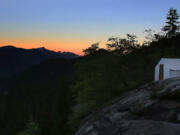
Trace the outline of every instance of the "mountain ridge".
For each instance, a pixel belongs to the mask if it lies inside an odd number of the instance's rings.
[[[72,52],[62,52],[58,51],[58,52],[51,50],[48,49],[43,46],[38,48],[33,48],[27,49],[19,47],[16,47],[12,45],[4,45],[6,46],[1,46],[0,49],[4,49],[8,50],[12,49],[11,50],[13,49],[16,50],[20,49],[21,50],[27,51],[31,51],[35,50],[43,52],[50,52],[58,54],[70,54],[75,56],[73,57],[79,57],[79,55]]]
[[[66,52],[60,53],[62,52],[57,52],[50,50],[49,50],[44,47],[28,49],[20,48],[15,47],[11,45],[7,45],[7,46],[0,47],[0,65],[1,63],[0,70],[0,78],[6,78],[16,75],[33,66],[47,60],[52,59],[74,59],[80,57],[80,56],[70,52]]]

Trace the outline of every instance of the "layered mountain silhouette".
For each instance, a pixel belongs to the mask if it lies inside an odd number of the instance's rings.
[[[9,45],[8,46],[0,47],[0,79],[3,78],[7,78],[22,72],[26,69],[30,68],[31,67],[36,64],[38,64],[49,59],[59,59],[57,58],[66,59],[71,59],[78,58],[79,56],[73,53],[69,52],[65,52],[61,53],[62,52],[57,52],[49,50],[44,47],[31,49],[17,48],[13,46]]]

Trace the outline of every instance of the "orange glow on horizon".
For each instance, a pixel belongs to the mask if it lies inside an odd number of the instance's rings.
[[[63,52],[71,52],[82,56],[83,54],[82,50],[88,47],[89,45],[88,43],[82,42],[57,42],[59,43],[51,42],[21,42],[23,41],[19,42],[11,41],[12,42],[7,42],[3,41],[5,42],[0,42],[0,47],[10,45],[14,46],[18,48],[22,48],[29,49],[43,47],[47,48],[48,50],[52,50],[58,52],[58,51]]]
[[[82,56],[84,55],[82,51],[83,51],[83,49],[87,48],[92,44],[97,42],[93,41],[95,42],[89,41],[58,41],[44,41],[40,42],[36,41],[22,41],[24,40],[16,41],[11,40],[2,41],[1,39],[0,43],[0,47],[10,45],[14,46],[18,48],[23,48],[28,49],[44,47],[49,50],[52,50],[58,52],[58,51],[63,52],[71,52],[79,55]],[[105,40],[101,42],[100,43],[100,48],[105,48],[106,41]],[[138,43],[142,45],[143,43],[143,39],[139,39]]]
[[[82,50],[87,48],[94,43],[98,42],[97,41],[97,39],[87,38],[82,38],[82,39],[74,37],[70,38],[59,38],[53,37],[55,38],[47,37],[22,37],[16,36],[18,37],[13,36],[9,37],[5,36],[0,40],[0,46],[2,46],[11,45],[19,48],[23,48],[28,49],[35,48],[44,47],[50,50],[64,52],[72,52],[79,55],[83,55],[83,54]],[[105,43],[105,42],[104,38],[102,41],[101,39],[100,45],[101,43],[103,48]]]

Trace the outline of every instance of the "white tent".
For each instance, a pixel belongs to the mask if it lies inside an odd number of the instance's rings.
[[[161,58],[161,59],[157,65],[156,64],[155,71],[155,81],[160,80],[161,80],[174,77],[180,76],[180,58]]]

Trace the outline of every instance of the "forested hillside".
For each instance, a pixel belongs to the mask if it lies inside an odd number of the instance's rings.
[[[1,101],[0,110],[1,110],[0,115],[1,122],[0,127],[0,134],[6,135],[17,134],[22,131],[26,129],[26,125],[32,122],[35,122],[35,125],[38,124],[42,134],[46,134],[48,135],[52,133],[57,134],[66,132],[67,130],[66,122],[70,111],[71,101],[71,94],[69,89],[69,85],[71,84],[74,79],[74,75],[73,62],[70,60],[58,59],[51,60],[42,63],[26,71],[19,76],[17,76],[11,79],[6,80],[1,83],[0,93],[0,103]]]

